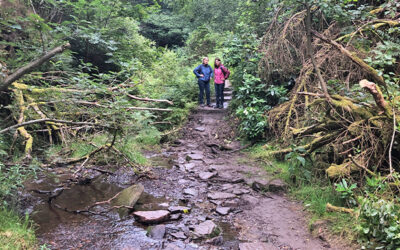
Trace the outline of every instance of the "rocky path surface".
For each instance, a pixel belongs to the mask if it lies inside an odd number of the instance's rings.
[[[199,108],[190,117],[188,122],[181,132],[181,137],[156,155],[149,154],[149,158],[161,165],[153,168],[154,178],[137,180],[122,170],[111,176],[100,176],[88,186],[79,186],[72,190],[66,190],[56,201],[59,207],[72,207],[79,208],[100,200],[108,199],[123,188],[140,182],[140,192],[144,191],[136,204],[134,213],[120,219],[114,211],[105,216],[93,215],[77,215],[60,211],[42,202],[37,208],[34,218],[39,226],[39,240],[53,249],[164,249],[172,250],[185,249],[234,249],[247,250],[292,249],[322,249],[331,248],[328,243],[310,235],[304,214],[300,205],[287,199],[284,194],[286,187],[282,181],[269,179],[264,170],[258,167],[256,162],[249,161],[245,155],[234,149],[240,148],[240,142],[230,141],[232,137],[230,133],[232,125],[227,115],[227,109]],[[229,97],[232,92],[228,86],[225,92]]]

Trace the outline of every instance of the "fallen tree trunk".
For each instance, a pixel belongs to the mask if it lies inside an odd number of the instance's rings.
[[[31,62],[25,66],[17,70],[12,74],[7,77],[6,77],[4,81],[0,83],[0,91],[4,91],[8,89],[8,88],[11,84],[19,79],[24,75],[30,72],[37,67],[41,65],[50,59],[57,54],[62,53],[65,49],[70,48],[70,44],[66,42],[66,44],[53,48],[53,49],[39,58]]]

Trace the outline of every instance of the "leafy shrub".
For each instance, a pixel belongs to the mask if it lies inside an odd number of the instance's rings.
[[[354,189],[358,188],[356,183],[349,185],[345,179],[342,179],[341,182],[335,184],[336,188],[335,190],[339,193],[341,198],[345,201],[348,207],[352,207],[357,205],[357,204],[354,193]]]
[[[24,182],[26,178],[34,174],[34,169],[31,167],[23,167],[19,165],[15,165],[7,167],[0,161],[0,199],[2,202],[0,206],[14,205],[14,200],[11,199],[15,197],[18,188],[22,187]]]
[[[289,165],[288,172],[290,176],[290,179],[296,184],[308,183],[311,181],[312,177],[312,173],[311,169],[312,165],[309,159],[305,158],[304,154],[307,153],[305,149],[301,147],[296,147],[292,146],[293,150],[285,156],[285,161],[289,161]]]
[[[360,224],[357,228],[360,236],[359,240],[364,246],[364,248],[375,249],[398,249],[400,246],[400,206],[392,201],[386,201],[386,200],[377,198],[376,196],[371,195],[360,200],[359,219]]]

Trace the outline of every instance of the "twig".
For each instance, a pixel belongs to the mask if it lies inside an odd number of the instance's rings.
[[[312,44],[311,25],[311,11],[309,3],[306,0],[305,3],[307,12],[305,28],[306,28],[307,36],[307,47],[309,55],[310,58],[318,79],[320,83],[320,85],[324,93],[324,95],[328,102],[331,102],[331,98],[328,92],[327,85],[325,81],[322,76],[321,72],[318,66],[314,57]]]
[[[363,166],[356,162],[352,155],[350,153],[348,156],[354,164],[358,167],[363,169],[367,172],[372,176],[376,177],[377,175],[373,172],[364,166]]]
[[[130,110],[141,110],[156,111],[168,112],[172,112],[174,110],[170,109],[155,108],[139,107],[128,107],[125,109]]]
[[[396,130],[396,117],[394,107],[394,105],[392,109],[393,115],[393,131],[390,145],[389,150],[389,168],[390,174],[391,176],[394,172],[393,166],[392,163],[392,150],[394,142]]]

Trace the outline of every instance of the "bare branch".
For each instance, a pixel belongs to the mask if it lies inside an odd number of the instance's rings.
[[[155,108],[139,107],[128,107],[125,109],[130,110],[141,110],[156,111],[168,112],[172,112],[174,110],[170,109]]]
[[[84,125],[100,127],[106,128],[110,128],[111,127],[95,123],[85,122],[75,122],[63,120],[51,119],[40,119],[36,120],[32,120],[27,122],[20,123],[9,127],[2,130],[0,130],[0,134],[4,133],[11,130],[21,127],[38,123],[51,122],[64,124],[75,125]]]
[[[133,99],[141,101],[152,102],[167,103],[171,105],[173,105],[173,102],[168,100],[161,99],[157,99],[143,98],[128,94],[127,95],[127,96]]]

